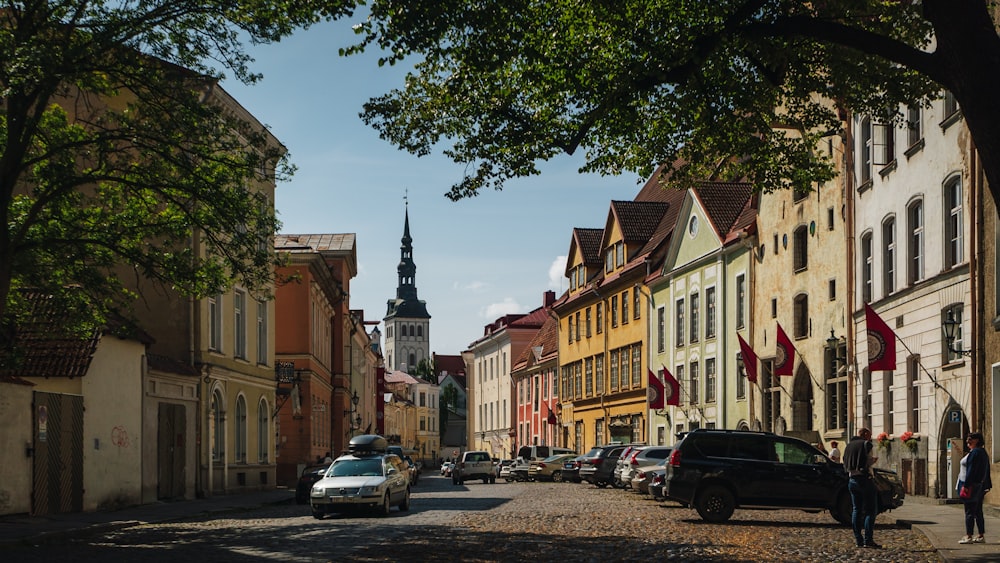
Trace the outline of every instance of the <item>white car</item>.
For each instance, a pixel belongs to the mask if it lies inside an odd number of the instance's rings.
[[[359,508],[374,508],[380,515],[387,516],[392,506],[398,506],[401,511],[408,511],[410,506],[410,486],[407,471],[401,459],[397,455],[385,453],[385,439],[376,435],[363,435],[352,438],[349,445],[350,453],[339,457],[331,464],[324,477],[313,485],[309,498],[313,517],[319,519],[328,513],[343,512]]]

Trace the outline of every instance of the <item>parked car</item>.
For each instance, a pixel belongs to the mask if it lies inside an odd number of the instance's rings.
[[[467,451],[463,453],[461,458],[452,471],[452,480],[454,484],[461,485],[467,480],[482,479],[484,483],[495,483],[496,479],[496,471],[494,467],[493,461],[488,452],[484,451]]]
[[[585,456],[575,456],[577,457],[564,461],[562,473],[563,481],[576,483],[580,483],[581,479],[579,473],[581,461]]]
[[[517,481],[529,481],[529,474],[530,464],[529,460],[522,458],[516,458],[513,463],[510,472],[512,480]]]
[[[450,477],[451,473],[454,463],[449,461],[447,461],[441,464],[440,472],[442,476]]]
[[[310,502],[313,518],[320,519],[330,512],[344,512],[357,508],[374,508],[380,515],[387,516],[392,506],[398,506],[401,511],[408,511],[410,506],[410,485],[402,459],[395,455],[386,452],[386,439],[377,435],[360,435],[352,438],[349,443],[349,453],[335,459],[322,478],[313,485],[310,492]]]
[[[518,450],[517,454],[514,458],[521,458],[529,462],[534,461],[540,461],[553,455],[562,454],[577,454],[572,450],[567,448],[546,446],[547,445],[532,445],[528,446],[521,446]]]
[[[661,446],[643,446],[632,450],[632,453],[624,460],[621,478],[623,483],[628,487],[632,487],[632,482],[637,472],[641,469],[654,466],[658,464],[662,464],[669,455],[671,451],[671,447]]]
[[[666,469],[665,468],[661,470],[654,470],[653,474],[650,479],[650,482],[648,486],[648,494],[653,497],[654,500],[665,500],[664,491]]]
[[[504,459],[499,462],[498,473],[498,478],[503,479],[509,482],[514,480],[511,474],[512,467],[513,469],[514,460]]]
[[[620,444],[616,445],[605,445],[592,448],[580,461],[579,475],[582,480],[602,488],[611,484],[616,463],[621,454],[627,446]]]
[[[528,472],[528,478],[531,480],[547,480],[560,483],[563,479],[562,472],[564,462],[576,458],[576,453],[560,454],[549,456],[543,460],[530,462]]]
[[[704,520],[711,522],[726,522],[737,508],[779,508],[813,510],[827,509],[839,523],[850,524],[852,505],[847,488],[848,476],[842,465],[831,461],[826,455],[802,440],[770,433],[711,429],[699,429],[686,433],[675,446],[667,462],[665,494],[668,498],[693,506]],[[875,468],[874,478],[878,494],[878,511],[882,512],[901,506],[905,495],[901,481],[895,472]]]
[[[406,467],[411,484],[415,485],[418,483],[421,472],[421,463],[414,461],[409,455],[401,457]]]
[[[311,465],[304,468],[297,483],[296,494],[296,504],[308,504],[311,489],[313,485],[323,477],[330,464],[328,463]]]
[[[648,465],[635,470],[635,474],[631,480],[631,489],[635,492],[642,494],[650,494],[649,487],[655,476],[660,476],[662,481],[662,476],[667,472],[663,461],[658,465]]]
[[[624,474],[626,469],[627,461],[633,452],[647,446],[643,443],[633,443],[626,446],[616,462],[615,467],[610,484],[616,488],[623,488],[629,485],[628,478]]]

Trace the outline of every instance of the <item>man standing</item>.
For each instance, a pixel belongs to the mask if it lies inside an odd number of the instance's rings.
[[[877,492],[873,480],[871,469],[877,458],[872,456],[871,430],[867,428],[861,428],[856,436],[852,438],[844,450],[843,457],[844,466],[849,475],[849,482],[848,487],[853,504],[852,519],[853,531],[857,547],[876,548],[882,547],[873,541],[874,524],[876,516]]]

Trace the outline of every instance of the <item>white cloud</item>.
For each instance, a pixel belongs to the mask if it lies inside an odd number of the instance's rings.
[[[514,314],[524,312],[524,308],[512,298],[508,297],[501,302],[489,304],[483,309],[482,314],[483,317],[491,321],[506,314]]]
[[[474,292],[477,293],[485,291],[489,287],[488,283],[481,281],[472,281],[464,284],[457,282],[453,282],[453,289],[457,290]]]
[[[563,255],[556,257],[550,265],[548,273],[548,287],[560,293],[566,280],[565,275],[567,256]]]

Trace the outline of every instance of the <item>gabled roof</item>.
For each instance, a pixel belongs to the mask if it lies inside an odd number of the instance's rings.
[[[549,315],[545,323],[532,339],[528,345],[522,352],[512,367],[512,372],[520,370],[558,356],[558,320]],[[536,359],[535,349],[540,349]]]
[[[433,354],[435,371],[439,376],[445,372],[451,375],[465,375],[466,367],[462,355],[455,355]]]
[[[582,256],[584,264],[590,264],[601,263],[601,242],[603,235],[603,230],[596,228],[574,228],[573,233],[574,238]]]
[[[652,235],[669,207],[669,203],[661,202],[612,201],[610,213],[614,216],[621,229],[624,242],[642,242],[648,240]]]
[[[405,372],[397,370],[390,372],[386,372],[385,377],[385,383],[399,383],[410,384],[427,383],[427,382],[419,380]]]
[[[694,195],[698,198],[721,240],[725,241],[730,233],[737,225],[739,220],[745,221],[752,218],[753,214],[747,213],[753,191],[751,184],[742,182],[700,182],[693,190]],[[740,224],[741,229],[747,225]]]

